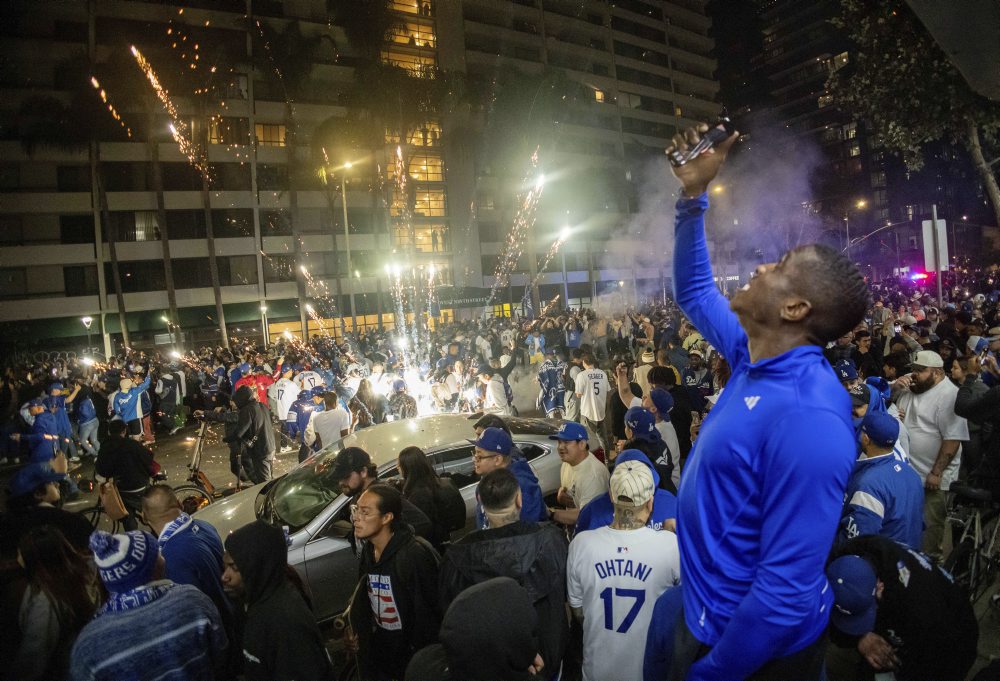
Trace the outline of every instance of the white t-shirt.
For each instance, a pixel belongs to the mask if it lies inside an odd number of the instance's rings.
[[[577,375],[575,383],[575,391],[580,401],[580,412],[582,416],[593,421],[602,421],[605,416],[609,386],[605,372],[595,367],[589,370],[585,368]]]
[[[281,378],[269,387],[269,400],[270,402],[272,390],[274,395],[274,412],[279,420],[283,421],[287,420],[288,411],[291,406],[297,399],[298,394],[301,390],[292,380],[285,378]]]
[[[670,451],[673,467],[671,479],[675,486],[679,488],[680,464],[680,449],[675,428],[669,420],[664,420],[656,423],[655,426]]]
[[[500,334],[501,345],[505,348],[509,348],[515,337],[515,332],[511,329],[503,329]]]
[[[946,378],[925,393],[915,394],[907,390],[897,398],[897,404],[905,413],[904,423],[909,433],[909,451],[910,463],[924,481],[930,472],[936,460],[942,441],[947,440],[967,441],[969,437],[967,420],[955,414],[954,409],[958,388]],[[941,490],[948,490],[952,482],[957,478],[961,460],[961,446],[959,450],[942,475]]]
[[[503,382],[497,374],[490,379],[486,386],[485,397],[483,407],[483,412],[501,415],[510,415],[510,408]]]
[[[323,447],[333,444],[342,438],[341,431],[350,431],[351,423],[351,414],[339,404],[335,409],[318,412],[314,411],[311,415],[304,436],[305,444],[312,445],[318,435]]]
[[[607,526],[576,535],[570,545],[567,565],[568,599],[571,607],[584,609],[584,644],[583,681],[635,681],[643,678],[643,651],[655,602],[662,592],[680,583],[680,562],[676,535],[671,532],[653,530],[647,527],[634,530],[617,530]]]
[[[607,494],[609,490],[609,473],[607,467],[595,457],[592,452],[585,459],[575,466],[565,462],[562,463],[560,473],[560,484],[572,498],[574,508],[581,508],[594,498],[603,494]]]
[[[460,392],[460,386],[458,377],[453,373],[449,373],[445,379],[445,383],[448,388],[450,394],[454,394]]]
[[[322,377],[317,372],[311,371],[303,371],[296,376],[294,380],[303,390],[310,390],[315,387],[324,384]]]

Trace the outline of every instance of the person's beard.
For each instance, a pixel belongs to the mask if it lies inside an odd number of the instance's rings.
[[[915,394],[925,393],[936,385],[935,378],[932,376],[925,381],[913,381],[910,386],[910,391]]]

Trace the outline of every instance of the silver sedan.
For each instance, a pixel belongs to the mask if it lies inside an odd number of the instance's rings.
[[[450,476],[462,493],[467,507],[466,533],[474,527],[475,491],[478,481],[472,458],[475,448],[468,440],[475,437],[473,425],[480,415],[441,414],[387,423],[355,432],[325,448],[280,478],[237,493],[199,511],[195,516],[215,526],[222,536],[258,518],[286,528],[289,535],[288,562],[295,567],[309,587],[317,619],[326,620],[343,611],[358,581],[358,560],[352,548],[349,499],[341,494],[337,480],[330,475],[333,462],[338,452],[348,446],[360,447],[369,453],[381,479],[398,478],[397,455],[406,446],[417,446],[424,450],[438,474]],[[547,437],[557,432],[562,422],[557,420],[522,418],[506,418],[515,444],[524,454],[539,480],[543,495],[547,497],[559,491],[561,463],[554,442]]]

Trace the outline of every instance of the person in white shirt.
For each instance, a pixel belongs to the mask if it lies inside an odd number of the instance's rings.
[[[955,414],[954,409],[958,388],[945,377],[941,355],[932,351],[919,351],[912,365],[912,373],[898,378],[893,385],[893,396],[910,436],[909,462],[920,476],[925,486],[923,552],[934,558],[941,558],[943,553],[941,545],[944,534],[947,492],[957,477],[961,460],[961,442],[969,439],[967,420]]]
[[[579,407],[579,400],[576,395],[575,391],[576,379],[582,370],[581,363],[582,351],[578,349],[574,349],[570,351],[568,374],[568,380],[566,381],[565,406],[566,411],[564,418],[567,420],[578,421],[580,416]]]
[[[304,435],[304,440],[311,448],[318,439],[320,448],[328,446],[349,435],[351,426],[351,414],[340,402],[335,392],[328,392],[323,395],[325,409],[321,411],[312,411]]]
[[[321,375],[314,371],[306,369],[295,376],[294,380],[301,390],[310,390],[318,386],[325,385]]]
[[[480,368],[479,379],[485,386],[485,393],[482,410],[484,413],[495,414],[502,416],[510,415],[510,405],[502,378],[489,367]]]
[[[593,354],[587,353],[582,356],[583,369],[577,376],[575,382],[575,394],[579,402],[579,410],[582,423],[596,433],[601,445],[606,452],[610,450],[608,444],[604,439],[603,435],[609,385],[606,373],[596,366],[596,359]]]
[[[680,583],[680,565],[677,538],[673,532],[656,531],[644,526],[652,510],[655,485],[650,468],[639,461],[623,461],[616,466],[610,478],[610,492],[614,507],[614,518],[611,525],[578,534],[570,544],[567,566],[568,601],[576,618],[582,621],[584,633],[583,681],[631,681],[643,678],[643,652],[655,601],[664,591]]]
[[[449,397],[446,404],[449,409],[453,409],[458,403],[464,380],[464,364],[460,361],[455,361],[445,380],[445,385],[448,391]]]
[[[588,433],[582,425],[575,422],[565,421],[557,433],[549,436],[550,440],[558,441],[557,451],[562,462],[560,473],[560,488],[557,494],[557,501],[565,508],[553,510],[551,517],[555,522],[572,527],[575,526],[581,509],[591,500],[607,493],[609,482],[608,468],[589,451]]]

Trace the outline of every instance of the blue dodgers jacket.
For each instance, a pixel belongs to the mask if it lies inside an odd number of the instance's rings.
[[[521,521],[530,523],[548,521],[548,513],[537,478],[526,459],[518,457],[513,457],[508,467],[517,479],[522,499],[522,504],[520,516]],[[479,499],[477,490],[476,518],[478,529],[488,529],[487,520]]]
[[[879,457],[858,460],[849,479],[837,542],[839,545],[855,537],[865,535],[879,535],[896,541],[916,550],[920,550],[922,541],[924,492],[922,483],[919,476],[908,463],[892,452]]]
[[[137,419],[141,419],[143,415],[141,408],[141,394],[149,388],[150,382],[150,376],[147,374],[143,382],[125,392],[119,390],[114,397],[113,406],[114,413],[123,421],[128,422]]]
[[[674,254],[675,297],[681,309],[732,367],[732,376],[718,402],[703,423],[696,444],[689,455],[678,495],[678,532],[684,588],[684,617],[687,625],[696,638],[713,649],[690,668],[688,681],[744,679],[770,659],[795,653],[819,638],[827,623],[833,598],[823,570],[840,520],[846,486],[856,455],[849,397],[817,346],[800,346],[778,356],[750,363],[747,334],[714,284],[704,232],[704,214],[709,203],[705,195],[677,202]]]

